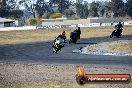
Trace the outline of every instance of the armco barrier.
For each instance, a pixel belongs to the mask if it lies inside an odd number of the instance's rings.
[[[124,22],[124,25],[132,25],[132,21],[128,21],[130,22]]]
[[[19,30],[35,30],[36,28],[36,26],[24,26],[22,27],[8,27],[0,28],[0,31],[6,31]]]
[[[76,25],[70,25],[69,27],[73,28],[78,26]]]
[[[105,27],[110,26],[115,26],[115,25],[119,23],[117,22],[113,22],[115,23],[95,23],[83,24],[79,24],[65,25],[54,25],[40,26],[30,26],[16,27],[8,27],[0,28],[0,31],[5,31],[18,30],[29,30],[42,29],[50,29],[63,28],[77,27],[97,27],[104,26],[102,27],[107,26]],[[132,26],[132,21],[128,21],[130,22],[123,22],[123,25],[126,26]]]
[[[75,27],[75,25],[52,25],[48,26],[36,26],[36,29],[49,29],[60,28],[64,28]]]
[[[104,26],[111,26],[113,24],[109,23],[102,23],[99,25]]]
[[[37,29],[49,29],[52,28],[50,29],[57,28],[63,28],[76,27],[102,27],[100,26],[105,27],[107,27],[108,25],[108,27],[117,25],[118,23],[119,22],[116,22],[112,23],[93,23],[83,24],[79,24],[65,25],[57,25],[47,26],[37,27]],[[130,22],[122,22],[123,25],[132,25],[132,24],[131,20]]]
[[[92,23],[93,28],[94,27],[96,27],[100,26],[100,23]]]

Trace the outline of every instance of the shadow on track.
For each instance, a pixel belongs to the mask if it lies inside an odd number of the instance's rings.
[[[87,45],[92,44],[98,44],[96,43],[82,43],[80,42],[75,44],[89,44]]]

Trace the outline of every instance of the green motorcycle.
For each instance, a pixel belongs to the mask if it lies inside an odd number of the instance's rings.
[[[64,47],[64,40],[62,39],[58,39],[53,46],[53,53],[58,53],[56,52],[61,51],[61,48]]]

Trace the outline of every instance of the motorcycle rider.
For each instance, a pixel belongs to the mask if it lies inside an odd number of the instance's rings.
[[[123,26],[120,21],[116,26],[115,24],[115,29],[117,30],[117,34],[120,35],[121,34],[123,29]]]
[[[123,28],[123,26],[120,21],[116,26],[115,24],[115,28],[119,28],[117,29]]]
[[[80,39],[81,31],[79,26],[78,29],[77,28],[74,32],[78,33],[77,34],[78,39]]]
[[[56,40],[59,40],[57,39],[62,38],[62,40],[65,35],[65,31],[63,31],[62,34],[59,34],[58,37],[55,38],[54,43],[55,45]]]
[[[77,35],[77,34],[76,30],[73,32],[71,32],[70,37],[73,41],[76,37]]]
[[[53,44],[54,47],[56,41],[58,41],[59,40],[61,45],[63,46],[61,47],[64,47],[64,43],[66,38],[65,33],[65,31],[63,31],[62,34],[58,35],[57,39],[56,37]]]
[[[64,30],[62,33],[62,34],[64,37],[66,33],[65,32]]]
[[[64,30],[62,33],[62,38],[64,39],[64,43],[66,39],[66,34]]]

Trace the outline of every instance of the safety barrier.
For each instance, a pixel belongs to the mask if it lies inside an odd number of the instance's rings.
[[[35,28],[40,29],[48,29],[61,28],[67,28],[74,27],[72,28],[77,27],[99,27],[103,26],[101,27],[107,26],[105,27],[109,26],[108,27],[117,25],[118,23],[119,22],[116,22],[112,23],[94,23],[84,24],[80,24],[66,25],[52,25],[48,26],[50,25],[46,26],[38,26]],[[125,26],[129,25],[130,26],[131,25],[132,27],[132,22],[131,21],[129,22],[123,22],[121,23]]]
[[[19,30],[35,30],[36,28],[36,26],[24,26],[22,27],[8,27],[0,28],[0,31],[6,31]]]
[[[103,26],[101,27],[107,26],[105,27],[109,26],[107,27],[114,26],[119,23],[116,22],[114,23],[95,23],[83,24],[79,24],[65,25],[55,25],[41,26],[30,26],[16,27],[8,27],[0,28],[0,31],[5,31],[18,30],[29,30],[42,29],[50,29],[63,28],[69,28],[82,27],[99,27]],[[132,21],[128,21],[130,22],[123,22],[122,24],[125,26],[132,26]]]

